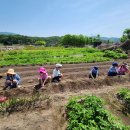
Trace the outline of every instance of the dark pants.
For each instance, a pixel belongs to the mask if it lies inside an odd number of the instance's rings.
[[[115,72],[108,72],[108,76],[117,76],[117,73]]]
[[[93,75],[89,74],[89,78],[96,78],[97,76],[97,75],[92,73],[92,74]]]
[[[18,84],[17,86],[17,82],[9,81],[11,82],[5,82],[5,86],[4,89],[9,88],[9,89],[16,88],[17,88]]]
[[[52,82],[60,82],[61,81],[61,77],[63,76],[57,76],[53,78],[52,77]]]
[[[125,75],[125,72],[121,72],[123,73],[118,73],[118,75]]]

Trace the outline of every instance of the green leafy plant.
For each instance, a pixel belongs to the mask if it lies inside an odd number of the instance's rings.
[[[118,53],[111,51],[107,51],[103,52],[97,49],[91,48],[72,48],[54,47],[51,48],[47,47],[42,48],[36,47],[34,48],[22,50],[14,50],[10,51],[0,52],[1,59],[0,62],[0,66],[11,65],[28,65],[45,64],[52,64],[60,62],[61,63],[77,63],[94,62],[108,61],[111,60],[113,58],[126,58],[127,56],[126,54]]]
[[[115,59],[122,58],[127,58],[127,54],[120,52],[118,51],[120,50],[118,50],[114,52],[114,51],[113,51],[108,50],[104,51],[104,57],[110,57]]]
[[[125,112],[126,115],[130,114],[130,89],[124,88],[120,90],[119,93],[117,93],[118,100],[119,99],[123,102],[121,102],[124,106],[122,110],[124,114]]]
[[[95,96],[87,96],[81,99],[73,99],[67,104],[66,108],[66,112],[67,116],[68,124],[67,130],[129,130],[130,127],[127,127],[122,124],[117,118],[113,116],[104,108],[104,104],[102,100],[99,98]]]

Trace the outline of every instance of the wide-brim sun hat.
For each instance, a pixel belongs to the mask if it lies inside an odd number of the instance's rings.
[[[62,64],[57,63],[56,66],[57,67],[62,67]]]
[[[14,71],[14,69],[8,69],[7,74],[12,74],[12,75],[16,74]]]
[[[38,72],[41,73],[47,73],[46,69],[42,67],[40,68],[39,68]]]

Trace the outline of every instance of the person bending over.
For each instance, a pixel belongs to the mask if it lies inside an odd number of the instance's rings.
[[[38,71],[39,72],[39,76],[38,81],[39,79],[39,85],[41,89],[44,89],[45,84],[49,82],[51,78],[51,76],[48,76],[48,74],[45,68],[41,67],[40,67]]]
[[[94,66],[91,70],[89,74],[89,78],[93,78],[93,79],[98,77],[98,72],[99,74],[98,69],[98,67]]]
[[[130,73],[129,68],[129,66],[125,63],[124,63],[119,67],[118,68],[118,75],[125,75],[126,73]]]
[[[108,76],[117,76],[118,74],[118,70],[117,72],[118,67],[118,63],[117,62],[113,62],[110,68],[109,67]]]

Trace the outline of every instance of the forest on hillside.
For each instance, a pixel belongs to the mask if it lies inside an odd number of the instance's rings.
[[[3,45],[35,45],[52,46],[56,46],[73,47],[85,47],[87,45],[93,45],[95,47],[101,44],[102,43],[113,44],[111,43],[117,42],[117,38],[115,41],[113,41],[110,39],[105,38],[100,36],[99,33],[97,36],[89,37],[91,36],[81,35],[83,34],[77,35],[71,34],[67,34],[63,36],[59,36],[43,37],[35,37],[20,35],[15,34],[11,34],[5,35],[7,34],[1,34],[0,32],[0,44]],[[123,42],[130,38],[130,29],[128,28],[126,29],[125,29],[121,38],[120,37],[120,42]]]
[[[98,35],[94,37],[90,37],[82,35],[74,35],[68,34],[63,36],[59,36],[43,37],[34,37],[19,35],[13,34],[15,35],[6,35],[0,34],[0,44],[3,45],[36,45],[53,46],[61,46],[70,47],[70,46],[77,47],[84,47],[86,45],[94,45],[94,46],[98,44],[99,44],[103,43],[101,42],[112,43],[112,41],[108,40],[102,40],[100,36],[101,35]]]

